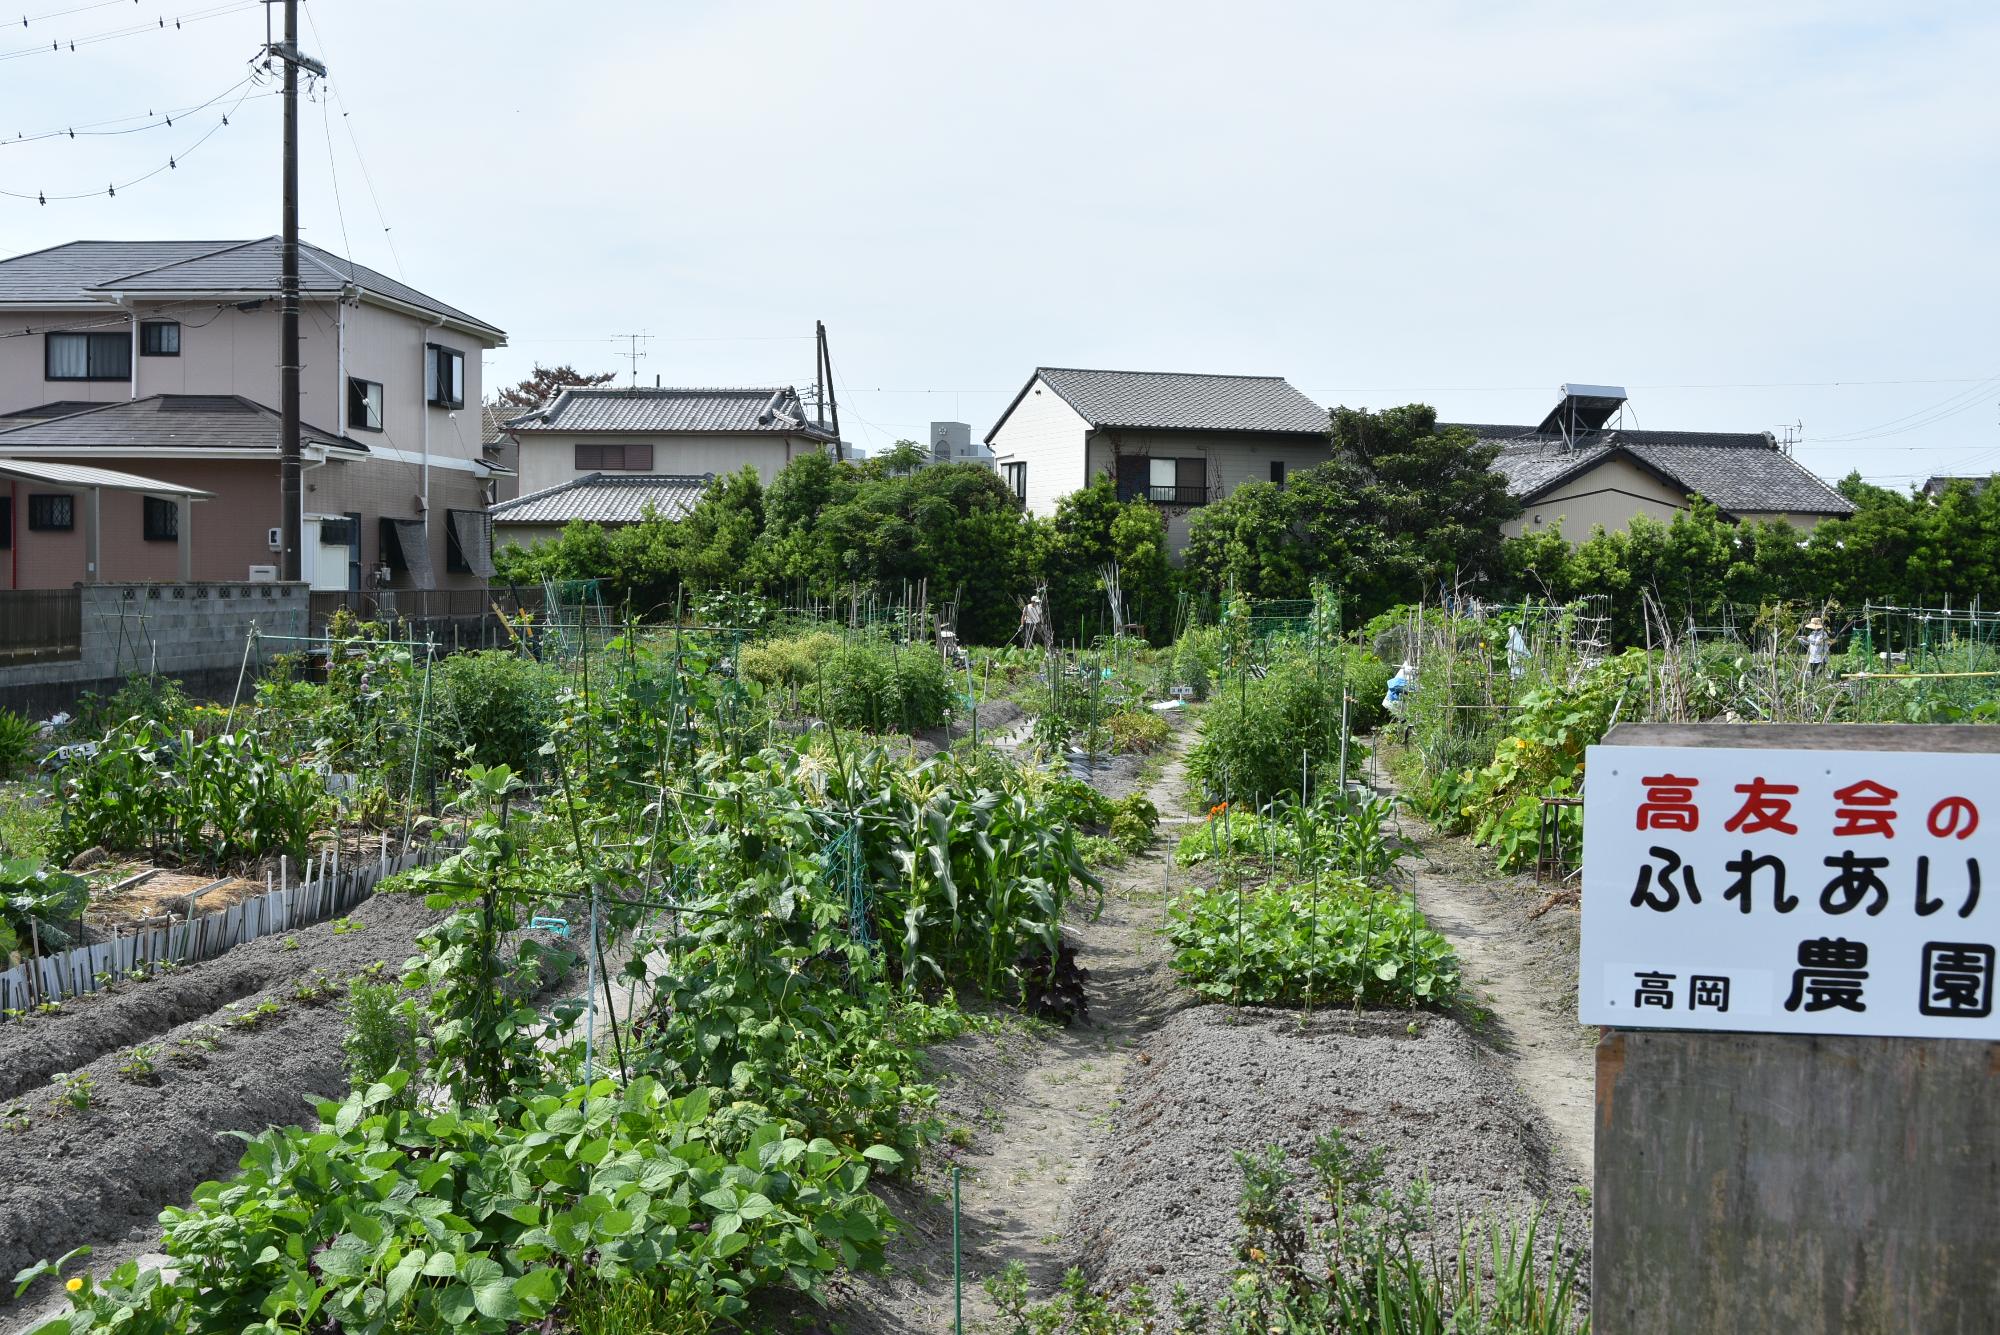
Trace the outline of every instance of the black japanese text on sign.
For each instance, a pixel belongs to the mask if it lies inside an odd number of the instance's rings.
[[[1846,752],[1684,747],[1596,746],[1587,753],[1580,1020],[1612,1026],[2000,1039],[1995,1009],[1996,943],[2000,943],[2000,907],[1983,899],[1982,875],[2000,869],[2000,756],[1869,751]]]

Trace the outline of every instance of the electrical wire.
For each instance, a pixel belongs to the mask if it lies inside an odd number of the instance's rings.
[[[123,0],[90,0],[90,2],[65,9],[22,18],[22,26],[27,27],[30,23],[108,7],[123,3]],[[136,5],[140,0],[132,0]]]
[[[329,80],[326,86],[332,98],[338,103],[356,161],[362,175],[394,266],[397,279],[407,281],[394,239],[355,130],[350,110],[347,106],[339,85]],[[313,6],[307,2],[302,9],[322,55],[330,66],[334,63],[329,45],[318,28]],[[350,246],[349,263],[353,262]]]
[[[67,50],[73,52],[80,47],[168,29],[168,19],[162,16],[153,24],[137,24],[65,40],[53,40],[47,45],[39,44],[0,52],[0,61]],[[248,3],[232,3],[176,16],[172,19],[172,28],[177,31],[187,24],[249,11],[259,7],[260,0],[248,0]]]
[[[111,184],[106,189],[69,194],[49,195],[41,191],[29,193],[0,189],[0,196],[35,201],[44,206],[52,201],[61,202],[101,197],[115,197],[120,189],[128,189],[170,170],[177,170],[180,163],[203,145],[217,132],[230,124],[229,118],[251,95],[247,87],[235,103],[199,138],[176,154],[170,154],[166,163],[142,175],[124,182]]]
[[[47,130],[33,134],[18,133],[12,139],[0,140],[0,148],[33,143],[54,138],[109,137],[133,134],[156,128],[171,127],[177,118],[183,118],[208,108],[255,79],[254,75],[247,76],[203,102],[158,113],[151,111],[84,124]],[[99,127],[121,125],[138,119],[147,123],[120,129],[105,129]]]

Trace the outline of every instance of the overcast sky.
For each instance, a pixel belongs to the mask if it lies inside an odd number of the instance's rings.
[[[303,233],[510,331],[487,367],[490,387],[546,361],[631,373],[619,335],[644,331],[643,384],[810,384],[813,320],[828,322],[846,433],[872,449],[956,417],[983,434],[1036,364],[1283,375],[1323,404],[1434,403],[1448,420],[1534,422],[1566,381],[1623,384],[1640,427],[1753,430],[1803,424],[1800,458],[1829,478],[1855,469],[1883,483],[2000,467],[1999,222],[2000,8],[1989,3],[1335,4],[718,3],[308,0],[303,44],[328,63],[338,97],[303,106]],[[0,191],[72,195],[186,160],[109,198],[39,204],[0,196],[0,254],[86,237],[253,237],[278,230],[279,102],[233,93],[167,129],[0,145]],[[240,80],[265,33],[261,6],[234,0],[98,0],[23,0],[29,27],[0,25],[0,134],[7,138],[203,102]],[[152,22],[152,31],[52,52],[37,47]]]

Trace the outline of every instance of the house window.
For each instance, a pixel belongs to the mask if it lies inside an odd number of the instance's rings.
[[[52,333],[45,336],[45,378],[51,380],[120,380],[129,378],[132,369],[130,336],[124,333]]]
[[[574,448],[575,467],[579,471],[650,471],[653,466],[653,446],[649,444],[577,444]]]
[[[1206,499],[1206,463],[1203,458],[1191,458],[1154,458],[1149,461],[1147,498],[1156,504],[1177,505],[1201,505]]]
[[[11,497],[0,497],[0,550],[12,549],[13,514]]]
[[[457,350],[437,345],[427,345],[426,370],[426,398],[431,405],[452,409],[464,408],[464,354]]]
[[[178,526],[178,505],[171,501],[153,497],[143,497],[143,536],[146,541],[176,541],[179,535]]]
[[[380,383],[350,377],[348,388],[348,424],[349,428],[378,432],[382,430],[383,388]]]
[[[1026,479],[1027,465],[1025,461],[1009,462],[1003,465],[1006,484],[1018,501],[1025,505],[1026,501]]]
[[[181,349],[181,325],[174,321],[147,321],[140,324],[140,351],[142,356],[179,356]]]
[[[1286,463],[1281,460],[1272,460],[1269,465],[1270,479],[1271,483],[1281,489],[1285,484],[1286,478]]]
[[[28,499],[28,526],[31,531],[68,531],[74,528],[74,497],[67,494],[31,494]]]

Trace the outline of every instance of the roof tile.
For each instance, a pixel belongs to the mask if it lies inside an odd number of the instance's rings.
[[[790,387],[713,388],[577,387],[563,388],[548,405],[508,420],[508,429],[537,431],[645,433],[668,432],[774,432],[811,435],[830,440],[832,435],[808,421],[796,391]]]
[[[1243,376],[1040,367],[1036,373],[1093,426],[1327,435],[1329,413],[1278,376]]]
[[[559,525],[578,520],[602,524],[629,524],[641,521],[649,507],[662,519],[679,520],[692,510],[711,479],[710,475],[612,474],[595,473],[491,506],[490,512],[495,525]]]

